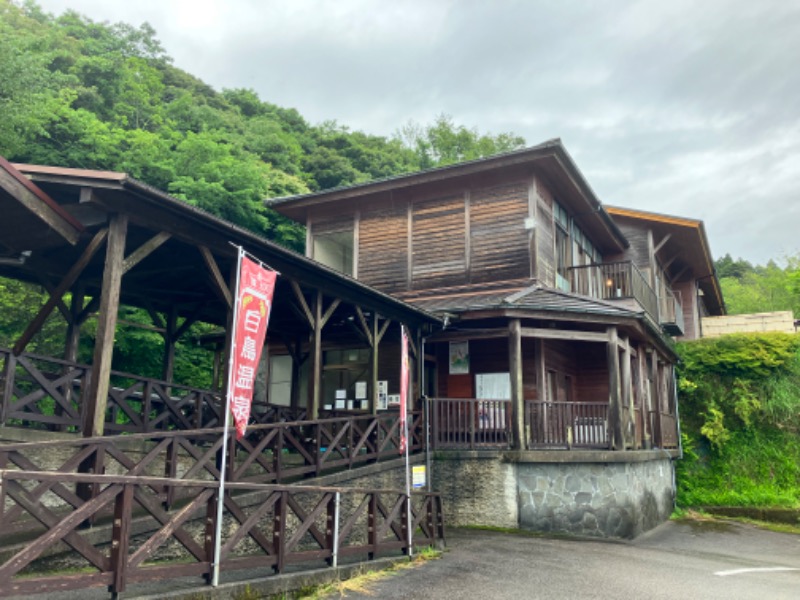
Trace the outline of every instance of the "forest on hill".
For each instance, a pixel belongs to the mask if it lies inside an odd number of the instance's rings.
[[[99,23],[70,10],[59,16],[47,14],[33,0],[22,3],[0,0],[0,154],[11,161],[123,172],[230,221],[298,250],[304,238],[301,229],[263,206],[262,199],[342,186],[485,156],[522,147],[526,140],[511,133],[483,134],[456,124],[444,114],[428,125],[407,122],[390,138],[354,131],[333,121],[310,125],[295,109],[277,106],[261,99],[252,89],[214,89],[195,76],[175,66],[149,25]]]
[[[272,105],[250,89],[214,89],[199,78],[175,66],[148,24],[135,27],[125,23],[100,23],[70,10],[59,16],[46,13],[34,1],[18,2],[0,1],[0,156],[17,162],[125,172],[180,199],[295,250],[304,250],[305,230],[264,206],[262,199],[344,186],[522,148],[526,140],[511,133],[483,134],[455,123],[444,114],[429,124],[406,123],[391,137],[374,136],[331,121],[312,125],[295,109]],[[0,279],[0,347],[13,343],[40,305],[41,292],[14,281]],[[115,368],[159,377],[161,335],[145,330],[131,330],[115,350]],[[207,360],[192,346],[179,347],[176,380],[202,385],[207,377]],[[31,351],[55,355],[62,353],[63,321],[55,315],[29,347]],[[150,322],[142,312],[125,308],[124,320]],[[91,320],[84,331],[86,338],[93,336]]]

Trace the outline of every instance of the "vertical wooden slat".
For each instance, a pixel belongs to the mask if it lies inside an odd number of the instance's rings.
[[[275,505],[274,511],[273,532],[273,552],[277,558],[273,568],[275,572],[280,573],[284,570],[286,555],[286,536],[287,538],[286,524],[288,505],[288,491],[281,491]]]
[[[129,544],[130,540],[130,529],[132,513],[132,503],[134,488],[134,484],[126,484],[116,498],[115,502],[112,535],[110,566],[113,576],[112,583],[108,590],[116,595],[125,591],[126,586]]]

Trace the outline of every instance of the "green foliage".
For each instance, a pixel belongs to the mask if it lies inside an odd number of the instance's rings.
[[[771,260],[765,266],[753,265],[741,259],[734,261],[729,254],[716,261],[716,267],[729,315],[791,310],[796,316],[800,316],[800,255],[787,257],[783,267]]]
[[[683,506],[708,505],[800,506],[800,363],[800,336],[776,333],[733,335],[682,343],[677,346],[682,361],[679,367],[679,387],[684,458],[678,465],[679,501]]]
[[[122,171],[206,211],[295,250],[303,250],[305,230],[264,206],[263,199],[358,183],[519,147],[524,140],[510,134],[484,135],[454,124],[450,117],[441,117],[417,139],[386,138],[351,130],[333,121],[311,126],[294,108],[279,107],[263,100],[251,89],[215,90],[196,77],[175,67],[149,25],[99,23],[70,10],[59,16],[46,13],[34,2],[0,1],[0,154],[12,161],[81,168]],[[116,335],[114,369],[161,378],[164,343],[161,334],[152,330],[120,325]],[[14,343],[46,298],[32,286],[0,279],[0,346]],[[208,385],[211,371],[209,353],[187,342],[178,345],[174,381],[197,386]],[[27,349],[58,357],[63,353],[65,324],[56,310]],[[89,363],[95,324],[91,318],[83,328],[80,360]],[[153,326],[148,314],[123,306],[120,318]],[[194,325],[185,340],[203,332],[203,324]]]

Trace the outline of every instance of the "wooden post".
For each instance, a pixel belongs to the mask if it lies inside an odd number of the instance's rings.
[[[608,338],[607,349],[607,361],[609,376],[609,422],[610,444],[611,449],[624,449],[624,439],[622,435],[622,421],[620,397],[620,370],[617,327],[607,327]]]
[[[509,323],[509,366],[511,385],[512,442],[512,447],[517,450],[523,450],[527,447],[524,437],[525,426],[524,419],[524,392],[522,374],[521,324],[519,319],[511,319]]]
[[[379,341],[378,318],[377,312],[373,310],[371,322],[371,340],[372,344],[371,353],[371,388],[372,390],[370,411],[372,415],[376,415],[378,410],[378,388],[379,366]]]
[[[123,268],[123,262],[128,220],[127,215],[116,214],[110,219],[97,328],[92,365],[92,373],[83,405],[83,437],[91,437],[103,435],[111,366]]]
[[[84,290],[83,285],[78,284],[73,291],[71,300],[67,330],[66,334],[64,360],[70,363],[76,363],[79,348],[81,321],[80,316],[83,309],[84,299]],[[64,398],[69,405],[73,398],[73,392],[72,385],[68,384],[65,390]],[[63,407],[56,402],[55,413],[59,417],[63,415]],[[61,424],[57,426],[59,431],[67,431],[66,425]],[[65,365],[64,370],[65,374],[71,367],[71,365]]]
[[[537,395],[537,401],[541,403],[554,399],[547,398],[547,381],[545,351],[545,340],[536,337],[535,342],[536,381]],[[539,442],[545,442],[545,432],[548,431],[548,424],[549,412],[546,404],[540,404],[541,410],[538,414],[540,418],[539,423],[528,423],[531,428],[536,427],[537,438]]]
[[[173,380],[175,353],[175,344],[177,340],[176,332],[177,326],[177,313],[174,305],[167,316],[165,330],[163,334],[164,342],[164,353],[162,367],[162,380],[170,384]]]
[[[629,338],[623,338],[624,348],[623,352],[622,373],[622,406],[628,407],[629,415],[628,422],[623,423],[623,448],[629,445],[636,449],[636,439],[635,428],[636,422],[633,398],[631,367],[631,359],[630,342]],[[633,430],[633,439],[627,441],[625,433]],[[633,423],[633,428],[630,427],[630,423]]]
[[[311,358],[309,378],[308,411],[307,419],[312,420],[318,419],[321,391],[322,355],[321,347],[322,319],[322,313],[323,295],[321,291],[317,291],[315,301],[313,307],[313,321],[311,341],[311,350],[310,354]]]
[[[112,530],[112,541],[110,559],[110,565],[112,573],[112,583],[109,587],[109,591],[116,597],[125,590],[127,577],[128,553],[130,539],[134,489],[133,484],[126,484],[121,492],[116,497]]]
[[[643,427],[642,445],[644,449],[650,449],[652,446],[652,434],[650,422],[650,395],[649,376],[647,362],[647,355],[644,344],[639,349],[637,358],[639,363],[639,385],[641,396],[641,404]]]

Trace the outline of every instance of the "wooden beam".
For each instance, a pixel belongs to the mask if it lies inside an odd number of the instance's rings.
[[[524,420],[524,395],[521,338],[522,340],[520,319],[512,319],[509,323],[508,337],[509,343],[509,365],[511,385],[512,442],[512,447],[517,450],[524,450],[527,442],[524,438],[525,427]]]
[[[366,322],[366,320],[362,310],[359,306],[355,306],[355,311],[362,329],[369,343],[370,347],[374,347],[374,338],[370,329]]]
[[[290,279],[290,284],[299,303],[300,303],[300,307],[305,315],[308,323],[312,329],[315,325],[315,319],[299,285],[296,281]]]
[[[653,251],[654,255],[658,253],[662,248],[669,240],[672,236],[672,234],[668,233],[655,247]]]
[[[70,323],[73,315],[72,314],[69,307],[65,304],[62,298],[57,298],[56,303],[56,307],[62,314],[68,325]],[[41,284],[51,297],[55,292],[55,286],[49,281],[37,270],[36,275]]]
[[[508,328],[477,328],[460,331],[445,331],[432,335],[427,339],[432,343],[437,342],[467,340],[482,339],[504,338],[508,337]]]
[[[3,158],[0,162],[0,187],[29,211],[70,244],[74,245],[78,243],[83,226],[32,182],[28,180],[23,176]]]
[[[381,328],[377,335],[376,339],[378,344],[381,342],[388,328],[392,322],[392,320],[387,318]]]
[[[197,246],[200,252],[214,282],[214,289],[220,297],[227,305],[230,310],[233,306],[233,296],[231,291],[227,285],[211,252],[206,246]]]
[[[55,289],[48,300],[42,307],[15,344],[12,352],[17,356],[22,353],[32,338],[39,330],[64,294],[75,282],[88,264],[105,241],[109,230],[105,228],[97,232],[78,259]]]
[[[108,240],[101,292],[101,296],[91,375],[86,395],[83,399],[83,437],[93,437],[103,435],[106,408],[113,351],[122,275],[122,266],[127,230],[127,215],[118,214],[111,217],[108,235]]]
[[[130,270],[164,243],[171,238],[171,234],[164,232],[159,232],[126,257],[123,262],[123,274]]]
[[[529,337],[545,339],[555,339],[573,341],[598,342],[607,342],[608,338],[607,333],[603,332],[578,331],[543,328],[531,328],[523,327],[521,330],[522,337]]]
[[[197,320],[201,313],[208,304],[204,301],[197,304],[193,311],[186,317],[181,325],[177,329],[175,333],[175,340],[178,341]]]
[[[324,327],[338,306],[340,305],[341,301],[340,299],[334,299],[322,317],[321,327]]]

